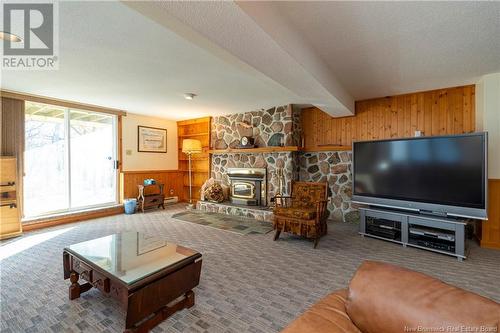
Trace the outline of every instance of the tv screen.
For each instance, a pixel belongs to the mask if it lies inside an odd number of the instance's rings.
[[[470,135],[430,137],[362,142],[354,142],[353,147],[354,158],[353,175],[353,194],[356,201],[363,201],[374,204],[400,204],[402,208],[426,209],[459,215],[485,217],[486,213],[486,133],[479,133]],[[433,204],[429,208],[421,204]]]

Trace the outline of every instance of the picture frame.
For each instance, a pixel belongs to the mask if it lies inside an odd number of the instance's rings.
[[[160,248],[166,246],[167,242],[163,239],[158,236],[154,235],[150,235],[140,234],[138,232],[137,239],[137,256],[139,256],[149,252],[151,252]]]
[[[138,139],[137,148],[138,152],[163,153],[167,153],[167,129],[151,127],[139,125],[138,128]]]

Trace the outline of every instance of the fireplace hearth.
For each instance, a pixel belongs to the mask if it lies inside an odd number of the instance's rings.
[[[267,185],[266,168],[227,168],[227,175],[230,181],[230,201],[234,204],[246,206],[266,206],[267,204],[266,200],[267,194]]]

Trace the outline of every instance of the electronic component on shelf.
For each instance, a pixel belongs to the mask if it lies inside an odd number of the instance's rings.
[[[434,238],[442,240],[454,242],[455,240],[455,235],[452,233],[448,233],[444,231],[437,230],[420,226],[410,226],[409,231],[411,235],[417,235]]]
[[[366,229],[367,233],[377,236],[394,240],[401,240],[401,223],[396,221],[386,220],[388,219],[380,219],[369,217],[367,220]]]

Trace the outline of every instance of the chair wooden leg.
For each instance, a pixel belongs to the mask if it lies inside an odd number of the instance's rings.
[[[274,237],[274,241],[275,241],[279,238],[281,231],[280,229],[277,229]]]
[[[314,240],[313,247],[315,250],[319,242],[319,237],[316,237]]]

